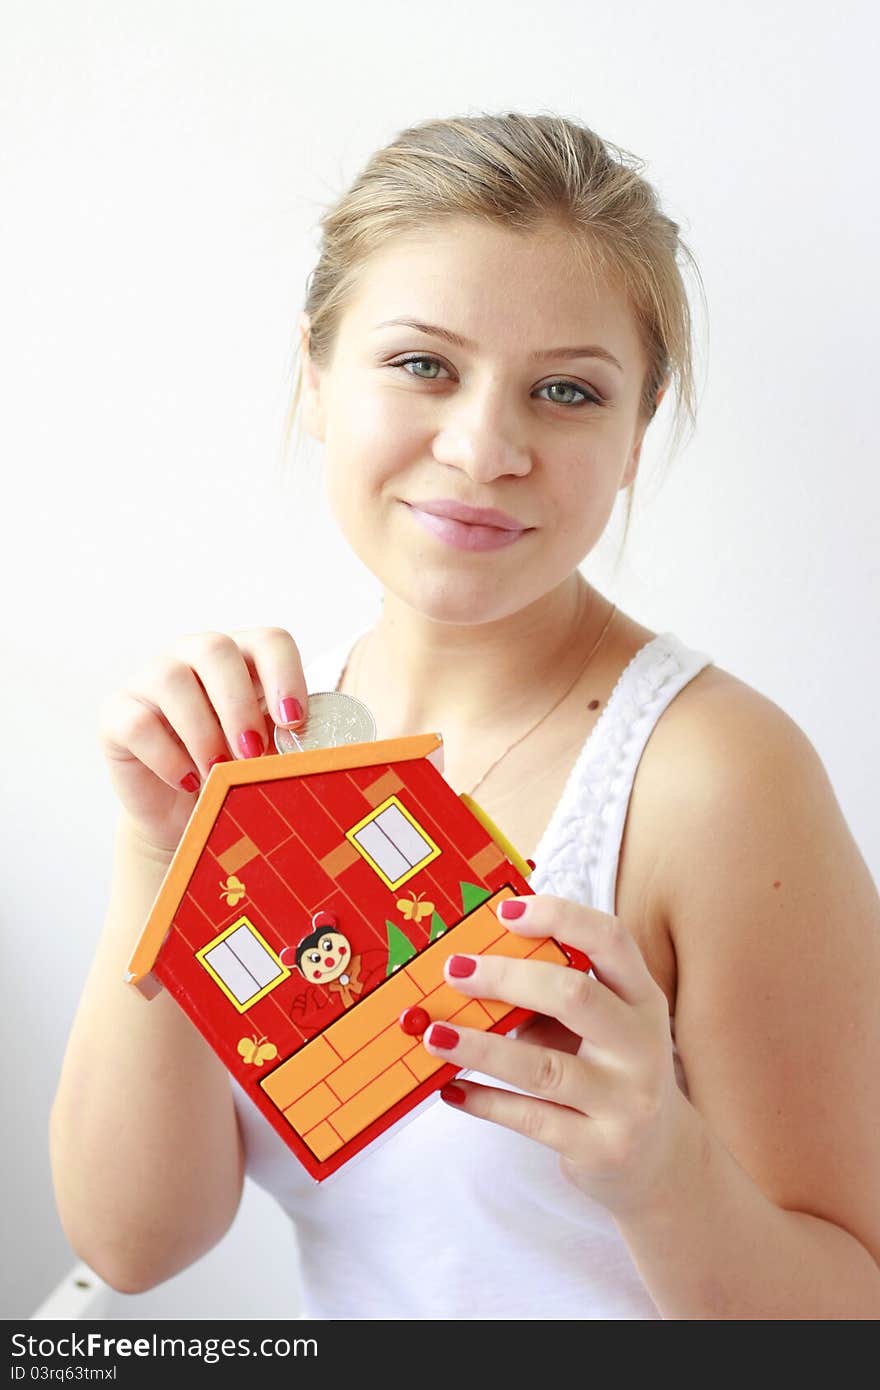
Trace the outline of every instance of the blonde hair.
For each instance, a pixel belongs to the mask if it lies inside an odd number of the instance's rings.
[[[308,353],[318,367],[330,362],[343,313],[370,258],[397,235],[424,231],[427,225],[468,216],[527,233],[551,222],[569,231],[585,272],[622,286],[631,307],[647,364],[638,408],[638,422],[647,425],[656,413],[658,392],[674,382],[676,403],[673,453],[681,442],[686,421],[695,427],[696,409],[691,310],[677,257],[691,265],[702,288],[699,270],[674,221],[662,212],[655,189],[639,175],[644,163],[576,121],[555,115],[508,112],[429,120],[400,132],[388,145],[374,153],[351,185],[319,221],[322,232],[318,262],[308,278],[304,309],[310,320]],[[281,451],[286,455],[301,395],[302,363],[298,361]],[[632,516],[633,486],[629,484],[623,544]]]

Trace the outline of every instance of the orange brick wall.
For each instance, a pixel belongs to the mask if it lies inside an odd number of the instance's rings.
[[[511,888],[500,890],[403,967],[262,1081],[261,1087],[320,1162],[326,1159],[377,1119],[391,1106],[446,1063],[426,1052],[420,1040],[403,1033],[398,1021],[403,1009],[417,1004],[426,1010],[432,1021],[451,1021],[470,1028],[486,1030],[513,1010],[507,1003],[469,999],[444,982],[443,963],[452,952],[505,955],[567,964],[567,958],[553,940],[521,937],[507,930],[494,911],[501,900],[517,895]]]

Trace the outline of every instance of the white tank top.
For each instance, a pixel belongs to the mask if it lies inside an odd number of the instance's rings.
[[[293,1222],[299,1256],[300,1316],[327,1319],[656,1319],[660,1316],[609,1213],[562,1178],[556,1153],[503,1128],[461,1113],[434,1096],[368,1150],[319,1185],[313,1180],[235,1081],[232,1090],[244,1140],[247,1176],[276,1199]],[[713,658],[685,647],[672,633],[662,633],[639,650],[626,667],[580,753],[536,851],[530,887],[614,913],[619,851],[634,775],[650,733],[671,700]],[[306,665],[306,685],[311,693],[335,688],[358,635]],[[683,1069],[674,1049],[678,1085],[688,1094]],[[500,1083],[472,1072],[473,1079]]]

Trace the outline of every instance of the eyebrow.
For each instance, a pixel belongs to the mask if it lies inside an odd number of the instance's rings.
[[[592,357],[607,361],[623,373],[623,368],[618,360],[606,349],[599,345],[591,344],[537,350],[529,354],[529,359],[535,361],[550,359]],[[415,319],[399,318],[385,321],[375,326],[376,330],[391,326],[405,326],[426,334],[437,337],[457,347],[472,351],[476,346],[473,342],[443,327],[426,323]]]

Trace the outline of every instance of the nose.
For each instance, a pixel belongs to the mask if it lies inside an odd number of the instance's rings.
[[[471,388],[459,388],[453,401],[448,401],[442,427],[435,436],[432,451],[437,462],[460,468],[476,481],[489,481],[499,476],[528,474],[532,466],[525,425],[509,395],[502,386],[487,385],[480,390],[476,385]]]
[[[332,957],[328,957],[324,959],[324,964],[326,968],[332,968],[335,964],[335,959]]]

